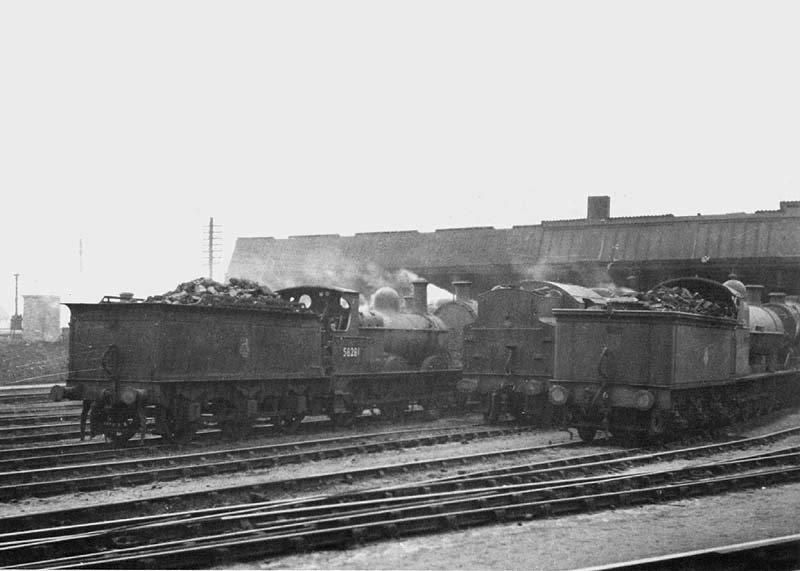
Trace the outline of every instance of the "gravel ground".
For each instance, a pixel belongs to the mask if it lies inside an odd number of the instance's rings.
[[[570,441],[567,432],[548,431],[544,432],[528,432],[496,438],[482,439],[374,453],[310,462],[299,465],[286,465],[267,469],[182,480],[158,482],[144,486],[128,487],[44,498],[25,498],[0,505],[0,517],[114,502],[145,499],[157,496],[295,478],[301,470],[302,475],[314,475],[353,469],[459,456],[542,445],[553,442]],[[520,458],[512,456],[504,459],[474,463],[467,466],[444,467],[387,478],[384,482],[393,484],[441,477],[460,471],[504,465],[514,465],[524,462]],[[426,424],[431,428],[452,426],[476,421],[478,417],[463,419],[444,419]],[[354,485],[342,484],[324,486],[306,493],[336,493],[351,490]],[[530,456],[538,461],[560,457],[566,453],[562,451],[546,451]],[[298,440],[298,437],[281,437],[263,440],[263,444]],[[335,433],[324,433],[306,436],[313,439],[349,434],[343,431]],[[384,481],[371,479],[355,485],[370,487],[383,485]],[[373,426],[368,427],[367,433],[389,430],[387,426]],[[198,447],[196,451],[221,449],[223,444]],[[585,454],[589,451],[585,447],[570,454]],[[250,440],[248,444],[256,445],[260,440]],[[276,498],[290,496],[280,493]]]
[[[320,552],[224,567],[230,569],[538,569],[546,570],[577,569],[723,545],[776,537],[800,532],[800,483],[776,487],[582,515],[557,517],[532,522],[498,525],[368,545],[343,551]],[[800,425],[800,410],[776,414],[741,428],[736,435],[753,436]],[[798,438],[778,442],[777,447],[796,442]]]
[[[501,525],[369,545],[345,551],[319,552],[301,556],[294,556],[226,568],[296,569],[575,569],[721,545],[800,533],[800,485],[788,485],[777,488],[735,493],[726,495],[582,515],[553,518],[526,523]]]
[[[778,487],[583,515],[558,517],[517,524],[498,525],[368,545],[355,549],[307,554],[225,567],[220,569],[523,569],[570,569],[795,533],[800,533],[800,483]],[[516,448],[569,440],[567,432],[541,431],[505,437],[365,455],[236,474],[42,499],[27,499],[0,506],[0,516],[117,501],[292,477],[298,474],[316,474],[347,469]],[[301,494],[344,492],[355,487],[364,488],[419,480],[487,467],[521,464],[524,459],[512,458],[471,465],[431,470],[378,480],[373,479],[351,485],[341,484],[308,491]],[[800,410],[772,416],[738,429],[736,435],[750,436],[800,425]],[[561,452],[539,452],[526,461],[539,461],[565,455]],[[800,442],[800,436],[778,442],[775,447]],[[429,426],[451,425],[455,421],[443,419]],[[584,448],[570,453],[585,454],[592,450]],[[750,450],[724,456],[742,455],[754,452]],[[680,464],[703,462],[697,458]]]

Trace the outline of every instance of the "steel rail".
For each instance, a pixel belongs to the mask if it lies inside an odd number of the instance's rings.
[[[437,434],[422,435],[410,438],[369,443],[359,442],[350,445],[314,450],[302,450],[275,455],[276,445],[272,445],[217,451],[202,451],[190,454],[152,458],[138,458],[119,461],[112,465],[105,462],[85,465],[60,467],[16,472],[7,472],[0,474],[0,500],[6,500],[20,497],[54,495],[68,491],[94,490],[120,486],[141,484],[197,476],[267,468],[283,465],[383,451],[390,448],[395,449],[434,445],[449,442],[501,436],[529,431],[527,427],[502,429],[483,427],[476,429]],[[288,444],[276,446],[279,450],[306,446]],[[49,479],[42,481],[34,481],[38,476]],[[72,477],[56,479],[63,474],[67,474]],[[363,440],[363,436],[354,438]]]
[[[31,402],[44,402],[49,401],[49,397],[51,386],[49,385],[40,389],[27,389],[20,387],[0,387],[0,403],[13,403],[15,404]]]
[[[28,529],[46,526],[49,521],[59,521],[66,525],[90,521],[103,517],[113,517],[120,513],[150,513],[160,510],[179,510],[183,506],[193,506],[205,502],[237,502],[257,500],[277,491],[297,490],[309,485],[319,485],[331,482],[351,482],[376,475],[382,475],[439,467],[468,464],[476,461],[531,453],[550,448],[583,446],[580,442],[575,442],[491,453],[437,459],[412,463],[389,465],[350,471],[336,472],[305,477],[301,479],[281,480],[254,485],[246,485],[218,489],[206,492],[191,492],[177,495],[157,496],[149,499],[91,506],[86,509],[79,508],[12,517],[4,520],[10,529]],[[585,462],[593,456],[597,459],[603,456],[591,455],[574,458],[565,458],[555,461],[496,469],[489,471],[483,470],[470,473],[460,478],[489,479],[511,473],[513,479],[520,480],[525,470],[563,467]],[[710,452],[741,448],[744,443],[754,445],[764,442],[770,442],[796,433],[798,429],[789,429],[756,437],[678,450],[687,457],[691,457],[702,451]],[[423,481],[429,488],[441,482],[445,485],[454,478],[448,477]],[[378,489],[384,494],[391,494],[397,486]],[[657,452],[648,456],[655,460],[663,458],[664,452]],[[586,468],[577,466],[577,473],[586,473]],[[556,472],[557,477],[565,477],[567,471]],[[620,461],[622,466],[629,465],[624,458]]]
[[[465,495],[465,490],[431,493],[425,485],[408,488],[414,492],[415,497],[385,496],[381,490],[376,490],[340,496],[321,496],[277,502],[263,502],[239,506],[212,508],[199,512],[195,510],[176,514],[166,514],[144,518],[132,518],[119,522],[99,522],[83,525],[5,534],[0,537],[0,545],[7,546],[33,545],[39,542],[50,533],[64,534],[70,532],[74,536],[64,536],[64,539],[85,538],[97,535],[97,531],[110,525],[116,527],[115,531],[130,529],[133,522],[139,525],[152,525],[163,526],[164,522],[185,524],[189,518],[192,526],[197,526],[200,520],[218,516],[222,511],[227,519],[233,514],[251,513],[255,518],[260,515],[256,511],[268,508],[287,508],[277,516],[283,519],[288,513],[312,510],[318,512],[329,508],[317,506],[321,503],[334,503],[334,509],[341,510],[345,502],[349,506],[355,506],[377,502],[383,504],[388,502],[408,504],[419,496],[426,500],[434,496],[444,498],[454,495]],[[477,488],[470,493],[484,493],[497,488],[498,484],[488,488],[478,487],[478,482],[471,480],[468,484]],[[584,483],[599,479],[595,477],[569,481]],[[546,485],[551,488],[556,482],[550,481]],[[534,485],[541,486],[545,484],[538,482]],[[604,475],[603,480],[610,479]]]
[[[198,443],[207,440],[223,441],[221,432],[208,430],[199,433],[194,441],[186,444],[168,443],[149,445],[145,447],[139,446],[114,447],[108,442],[80,442],[43,447],[0,450],[0,472],[6,472],[42,468],[81,462],[87,462],[118,457],[152,457],[162,451],[173,451],[189,447],[196,447]],[[308,443],[314,444],[340,442],[383,436],[424,432],[454,430],[482,427],[481,423],[432,428],[427,426],[380,432],[353,432],[345,436],[307,440],[294,440],[283,443],[278,442],[269,444],[279,450],[281,446],[293,448]]]
[[[306,476],[192,492],[164,495],[121,502],[97,504],[85,507],[49,511],[8,517],[0,519],[0,527],[7,529],[26,530],[52,526],[52,522],[58,522],[63,526],[95,521],[104,517],[114,518],[120,513],[149,513],[164,511],[196,510],[199,503],[212,502],[216,504],[224,502],[241,503],[245,501],[263,501],[271,494],[278,492],[297,491],[309,486],[315,486],[333,483],[350,483],[367,478],[392,474],[403,474],[447,466],[462,466],[471,463],[540,452],[560,448],[586,448],[584,443],[576,441],[485,453],[481,453],[356,469],[338,471]]]
[[[5,429],[10,429],[16,427],[22,428],[55,422],[70,422],[74,425],[80,421],[80,412],[73,409],[65,413],[53,412],[46,414],[28,415],[16,415],[12,416],[6,415],[0,415],[0,428]]]
[[[112,568],[133,566],[166,568],[175,566],[205,565],[221,554],[237,559],[243,555],[247,558],[276,555],[301,548],[344,546],[356,542],[492,523],[634,505],[683,497],[704,495],[768,484],[800,480],[800,454],[785,458],[771,457],[767,462],[775,469],[765,470],[764,459],[743,461],[739,467],[724,462],[717,467],[723,475],[698,474],[694,467],[640,475],[620,476],[594,482],[526,489],[501,486],[461,494],[457,497],[413,497],[406,504],[385,506],[387,499],[373,500],[374,508],[360,504],[343,504],[339,501],[328,509],[344,510],[343,514],[324,513],[321,518],[311,519],[305,514],[294,521],[286,515],[299,509],[274,509],[264,513],[248,512],[207,519],[205,523],[211,535],[198,537],[201,522],[155,523],[151,530],[167,540],[157,545],[126,547],[105,552],[37,560],[14,567],[55,567],[62,568],[91,567]],[[111,533],[121,533],[119,544],[139,542],[130,536],[136,527],[113,529]],[[168,526],[188,534],[188,538],[174,540],[167,532]],[[734,469],[741,471],[754,469],[758,472],[729,474]],[[652,486],[655,477],[666,484]],[[22,551],[34,544],[22,544]],[[31,555],[47,551],[43,548]],[[265,516],[269,521],[258,521]]]
[[[0,441],[7,441],[20,436],[37,435],[46,430],[55,430],[57,435],[63,431],[70,430],[74,431],[77,426],[75,422],[57,422],[53,424],[42,424],[26,426],[6,426],[0,427]]]
[[[504,490],[522,491],[545,487],[552,489],[555,483],[568,481],[573,485],[580,483],[585,485],[602,481],[608,486],[608,482],[635,476],[607,476],[608,472],[621,465],[628,468],[634,464],[674,459],[660,453],[623,457],[616,461],[609,460],[623,455],[619,453],[608,453],[570,458],[554,462],[544,462],[527,466],[527,473],[522,473],[518,470],[497,469],[497,474],[487,474],[485,470],[462,475],[457,479],[450,478],[418,483],[412,486],[379,488],[342,496],[322,497],[301,501],[304,510],[313,509],[321,502],[366,502],[370,501],[387,502],[387,498],[399,498],[403,496],[424,494],[428,496],[436,494],[441,497],[464,494],[466,489],[490,490],[502,484]],[[703,451],[711,453],[740,448],[746,444],[757,444],[794,432],[790,430],[773,433],[760,437],[729,442],[724,445],[716,444],[686,449],[679,451],[684,457],[694,456]],[[47,534],[48,529],[3,536],[7,540],[13,537],[15,541],[35,539]],[[97,529],[106,524],[96,522],[82,526],[71,526],[71,530],[77,532]],[[651,483],[654,473],[648,472],[634,475]],[[692,472],[707,470],[706,464],[683,469]],[[731,461],[711,463],[711,466],[724,465]],[[153,516],[147,521],[159,521],[161,516]],[[203,513],[219,513],[216,509]],[[566,465],[567,469],[557,468]],[[174,513],[169,518],[177,517]],[[753,459],[748,455],[747,460]],[[137,518],[140,522],[145,520]]]
[[[707,571],[711,569],[769,569],[774,571],[787,570],[796,570],[800,565],[800,533],[785,536],[720,546],[622,562],[582,568],[578,571],[625,571],[629,570],[654,571],[671,571],[677,569],[688,571]]]

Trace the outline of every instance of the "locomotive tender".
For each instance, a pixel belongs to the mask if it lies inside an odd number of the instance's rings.
[[[274,425],[294,430],[306,415],[326,415],[345,426],[366,408],[378,408],[385,416],[404,411],[410,401],[432,412],[451,398],[461,371],[452,367],[445,345],[446,329],[439,319],[426,313],[425,283],[415,284],[415,310],[402,312],[397,293],[387,288],[377,291],[374,308],[362,314],[359,310],[359,292],[338,288],[307,286],[278,290],[275,302],[267,307],[245,307],[226,305],[188,305],[144,302],[129,298],[106,298],[98,304],[71,303],[69,370],[66,387],[54,387],[50,396],[82,401],[81,439],[88,419],[92,434],[102,434],[115,443],[125,442],[139,431],[142,440],[148,428],[168,439],[188,439],[211,418],[224,432],[237,437],[247,433],[258,418],[268,418]]]
[[[700,278],[682,278],[661,283],[660,288],[679,288],[720,309],[717,316],[680,311],[652,309],[634,300],[618,304],[610,301],[605,309],[556,309],[555,369],[548,393],[550,403],[564,411],[568,426],[575,427],[583,441],[591,441],[599,430],[607,430],[613,435],[658,438],[672,435],[686,429],[715,427],[777,409],[796,400],[800,378],[798,343],[800,339],[800,301],[795,297],[772,293],[769,303],[761,304],[760,286],[745,286],[735,279],[722,283]]]
[[[547,396],[548,382],[553,374],[555,323],[553,308],[582,308],[605,305],[606,299],[595,291],[581,286],[545,281],[526,280],[514,285],[500,285],[478,296],[479,311],[475,322],[465,328],[464,345],[464,375],[457,387],[462,398],[471,401],[478,400],[488,422],[495,422],[509,416],[515,419],[547,424],[551,421],[551,409]]]

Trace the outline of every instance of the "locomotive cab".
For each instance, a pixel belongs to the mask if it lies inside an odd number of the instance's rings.
[[[358,309],[358,292],[341,288],[331,288],[315,286],[298,286],[277,291],[276,293],[284,300],[298,304],[320,316],[320,321],[323,331],[348,332],[352,324],[357,321]]]
[[[551,412],[546,393],[549,379],[553,376],[555,321],[552,310],[559,308],[583,308],[605,304],[606,300],[598,292],[577,285],[535,280],[526,280],[514,285],[500,285],[478,296],[479,309],[476,321],[465,328],[464,347],[464,377],[459,384],[460,397],[468,403],[478,401],[488,421],[495,422],[508,417],[545,424],[551,421]]]
[[[376,349],[369,339],[360,334],[359,319],[359,293],[353,290],[341,288],[314,286],[300,286],[281,290],[276,292],[282,299],[301,305],[319,316],[320,328],[322,335],[322,347],[323,365],[326,373],[358,371],[367,368],[368,364],[376,359]]]

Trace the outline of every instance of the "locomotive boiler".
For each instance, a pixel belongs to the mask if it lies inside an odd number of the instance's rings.
[[[800,303],[797,298],[773,293],[768,303],[762,304],[759,286],[746,287],[736,279],[721,283],[700,278],[682,278],[662,283],[645,296],[609,303],[605,309],[556,309],[555,368],[548,395],[550,404],[563,410],[568,425],[576,428],[583,441],[591,441],[599,430],[626,437],[662,438],[688,429],[715,427],[767,412],[796,400],[800,372],[798,368],[798,344],[800,333]]]
[[[606,299],[595,291],[581,286],[545,281],[526,280],[514,285],[498,286],[478,296],[479,311],[476,321],[465,328],[464,345],[464,375],[457,387],[462,398],[479,403],[487,420],[494,422],[508,417],[545,424],[551,421],[551,409],[547,396],[548,381],[553,375],[555,320],[552,313],[555,308],[582,308],[605,305]]]
[[[148,430],[169,439],[189,439],[202,426],[215,424],[232,437],[244,436],[260,418],[284,429],[295,429],[306,415],[327,415],[337,423],[347,425],[366,408],[379,410],[384,414],[401,413],[411,402],[432,411],[451,398],[461,370],[452,368],[445,344],[447,331],[440,320],[422,311],[403,312],[380,304],[393,296],[387,289],[378,296],[378,307],[363,313],[359,311],[359,292],[340,288],[305,286],[276,291],[267,305],[198,304],[189,305],[136,300],[129,296],[88,304],[67,304],[71,312],[69,366],[66,388],[53,387],[52,398],[80,400],[84,405],[81,423],[82,438],[88,420],[92,434],[102,434],[117,444],[128,440],[137,432],[143,437]]]

